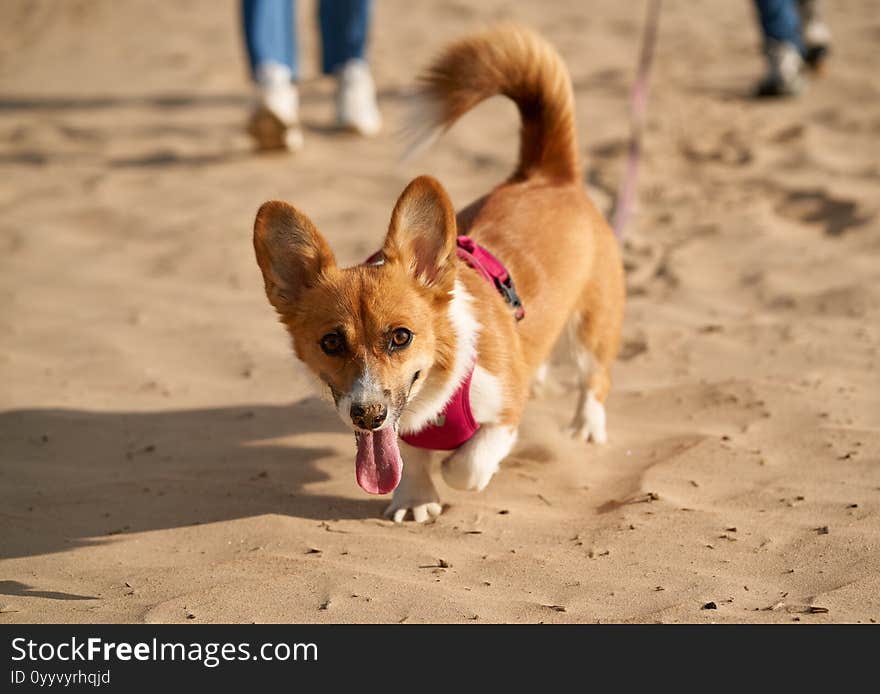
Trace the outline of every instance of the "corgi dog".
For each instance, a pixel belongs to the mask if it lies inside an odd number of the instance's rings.
[[[522,124],[517,167],[507,180],[457,213],[439,181],[425,175],[412,180],[397,200],[381,251],[360,266],[339,268],[328,244],[305,213],[282,201],[265,202],[256,216],[253,241],[267,296],[292,338],[295,353],[323,385],[341,417],[356,435],[356,481],[368,493],[394,495],[384,515],[396,522],[432,520],[443,511],[431,473],[431,463],[440,458],[443,479],[453,488],[482,491],[514,446],[532,382],[543,379],[553,347],[566,332],[574,342],[579,393],[571,430],[575,436],[597,443],[606,442],[605,402],[611,385],[610,370],[619,348],[625,298],[624,273],[615,235],[588,197],[582,184],[570,77],[562,60],[549,43],[528,29],[506,25],[452,43],[424,72],[418,97],[421,141],[432,139],[482,100],[500,93],[518,106]],[[449,419],[458,420],[459,438],[427,436],[428,444],[418,438],[427,430],[446,427]],[[492,266],[503,268],[497,273],[478,271]],[[502,271],[510,280],[494,281]]]

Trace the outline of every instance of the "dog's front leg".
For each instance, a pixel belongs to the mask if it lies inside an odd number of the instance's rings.
[[[471,491],[483,491],[499,467],[500,463],[511,451],[516,441],[517,431],[515,427],[498,424],[486,424],[481,427],[471,439],[464,444],[442,463],[442,473],[446,482],[453,488]]]
[[[393,494],[392,501],[383,514],[398,524],[404,520],[409,510],[414,520],[419,523],[438,517],[442,511],[438,495],[430,476],[430,467],[434,451],[412,447],[401,440],[399,444],[404,465],[402,479]]]

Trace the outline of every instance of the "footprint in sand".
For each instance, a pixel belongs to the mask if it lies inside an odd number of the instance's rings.
[[[647,239],[636,231],[632,229],[622,243],[622,252],[628,293],[633,296],[647,294],[650,286],[655,279],[663,276],[666,270],[665,263],[666,258],[663,247],[656,241]]]
[[[753,161],[753,154],[749,146],[741,139],[740,134],[733,130],[727,130],[719,136],[712,135],[702,140],[696,139],[695,135],[681,141],[679,147],[680,151],[686,160],[695,164],[714,163],[734,167],[745,167]]]
[[[639,331],[637,334],[630,336],[625,336],[622,343],[620,351],[618,355],[618,360],[626,362],[631,360],[648,351],[648,343],[647,338],[643,331]]]
[[[810,224],[819,224],[825,226],[825,235],[838,236],[851,229],[863,226],[874,219],[873,215],[859,213],[858,203],[854,200],[836,197],[821,189],[791,189],[784,192],[781,203],[777,205],[776,212],[782,216],[792,220]]]

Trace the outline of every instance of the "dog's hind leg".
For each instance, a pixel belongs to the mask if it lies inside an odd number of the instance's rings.
[[[607,442],[606,416],[604,404],[611,387],[610,369],[618,349],[618,337],[619,325],[597,325],[586,312],[580,312],[573,317],[569,326],[571,343],[578,376],[578,401],[570,429],[573,436],[602,445]]]
[[[610,387],[610,377],[606,368],[590,353],[585,350],[578,350],[582,353],[576,356],[579,379],[578,390],[578,400],[574,416],[569,429],[574,437],[600,444],[607,443],[606,416],[604,402]]]
[[[619,351],[625,300],[625,281],[616,243],[610,230],[597,234],[597,257],[593,267],[595,273],[590,282],[583,290],[568,326],[569,336],[579,377],[579,397],[571,428],[574,435],[585,440],[601,444],[607,442],[605,403],[611,384],[611,366]]]

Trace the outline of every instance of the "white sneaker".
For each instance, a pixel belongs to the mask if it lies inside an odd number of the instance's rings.
[[[337,92],[336,101],[338,126],[368,137],[376,135],[381,129],[382,124],[377,102],[375,86],[367,63],[359,59],[352,59],[345,63],[336,73],[337,83]]]
[[[304,141],[298,117],[299,101],[297,87],[291,82],[292,74],[286,66],[275,63],[266,63],[259,66],[257,73],[257,101],[246,128],[261,150],[273,150],[284,149],[290,151],[296,151],[302,148]]]

